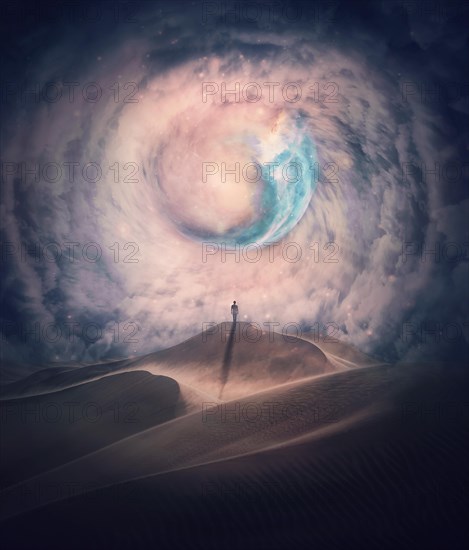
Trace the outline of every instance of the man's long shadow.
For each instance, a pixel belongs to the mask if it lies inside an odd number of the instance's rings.
[[[224,388],[228,379],[230,367],[232,361],[233,347],[235,339],[236,326],[236,322],[233,322],[230,332],[229,337],[225,351],[222,365],[221,378],[221,386],[218,398],[221,399]]]

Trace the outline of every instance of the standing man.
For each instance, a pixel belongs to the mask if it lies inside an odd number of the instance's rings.
[[[233,303],[231,306],[231,311],[233,318],[233,322],[235,325],[237,317],[238,313],[238,306],[236,303],[236,301],[233,301]]]

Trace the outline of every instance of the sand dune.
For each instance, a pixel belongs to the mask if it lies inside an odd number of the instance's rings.
[[[137,369],[174,378],[180,383],[217,400],[235,398],[279,384],[338,370],[320,349],[310,342],[294,337],[285,338],[281,333],[258,332],[250,323],[238,322],[234,328],[232,323],[222,323],[173,347],[138,358],[76,368],[55,368],[45,369],[3,387],[0,394],[2,399],[28,396],[56,391],[115,373]]]
[[[9,399],[44,394],[65,389],[82,384],[88,381],[97,380],[103,377],[123,370],[131,364],[132,360],[121,361],[78,367],[59,366],[42,369],[30,375],[3,386],[0,391],[0,395],[1,399]]]
[[[267,450],[346,430],[385,412],[390,407],[397,390],[402,390],[408,382],[407,370],[385,366],[341,373],[289,383],[227,403],[205,402],[200,410],[176,417],[174,408],[177,402],[175,394],[169,405],[169,411],[157,406],[156,418],[147,416],[135,432],[135,427],[125,430],[119,425],[113,425],[114,431],[120,431],[120,439],[114,442],[109,434],[103,436],[109,426],[105,425],[94,434],[98,441],[93,441],[93,434],[88,434],[88,440],[79,437],[78,430],[71,430],[67,437],[82,450],[88,448],[90,454],[63,465],[70,451],[59,453],[57,468],[42,473],[6,491],[3,495],[28,494],[36,486],[62,486],[72,479],[81,485],[98,488],[134,479],[172,471]],[[176,392],[176,383],[170,379],[161,380],[158,376],[152,388],[147,374],[141,381],[139,392],[144,389],[148,396],[158,388],[154,401],[162,398],[170,387]],[[10,505],[8,513],[18,513],[32,506],[23,499],[19,508]],[[114,376],[98,382],[100,387],[115,382]],[[32,460],[29,469],[43,465]],[[62,436],[54,427],[52,438]],[[93,395],[91,384],[87,384],[87,394]],[[102,435],[101,448],[92,449],[97,446]],[[126,373],[127,377],[138,373]],[[158,423],[173,418],[170,422]]]
[[[230,323],[222,323],[178,345],[158,353],[143,358],[135,362],[135,368],[144,368],[156,374],[163,374],[215,397],[226,400],[244,396],[269,387],[303,378],[335,371],[334,367],[321,350],[316,346],[299,338],[292,337],[287,339],[281,334],[274,332],[260,332],[250,323],[238,322],[235,327]]]
[[[0,362],[0,392],[2,387],[2,386],[10,384],[16,382],[21,379],[23,379],[38,371],[38,366],[30,364],[20,364],[8,362],[2,359]]]
[[[119,374],[50,394],[43,394],[33,397],[4,401],[0,405],[2,428],[2,452],[0,456],[1,485],[10,484],[26,474],[31,475],[52,468],[126,437],[171,419],[187,411],[184,402],[180,397],[180,387],[174,380],[141,372]]]
[[[319,335],[312,331],[303,331],[301,337],[317,346],[336,367],[338,370],[346,370],[352,368],[359,368],[383,364],[385,363],[378,359],[372,357],[364,353],[350,343],[343,342],[332,336]]]
[[[234,327],[228,323],[217,326],[208,333],[198,335],[172,348],[137,359],[131,359],[76,368],[66,366],[44,369],[3,387],[0,405],[3,426],[2,443],[8,450],[1,458],[3,486],[12,484],[27,476],[33,476],[103,448],[110,444],[137,434],[168,420],[185,414],[181,428],[172,424],[163,434],[177,434],[179,430],[192,432],[192,423],[199,424],[199,417],[207,402],[215,406],[222,404],[221,397],[243,395],[243,407],[248,395],[297,380],[307,379],[334,370],[323,353],[312,344],[295,338],[284,339],[281,334],[252,334],[248,323],[239,323]]]
[[[404,516],[399,527],[390,530],[386,515],[396,515],[396,505],[405,506],[417,495],[433,498],[433,482],[446,507],[443,513],[445,525],[460,513],[448,499],[462,474],[462,464],[469,423],[464,406],[467,370],[426,365],[380,365],[346,344],[322,350],[309,341],[262,334],[256,343],[236,336],[229,325],[218,325],[225,333],[201,334],[167,350],[136,359],[72,369],[47,369],[5,386],[0,406],[2,433],[0,519],[13,549],[26,547],[27,534],[17,535],[24,517],[42,542],[35,547],[53,548],[97,546],[89,537],[107,537],[102,547],[126,548],[125,538],[114,538],[116,528],[135,541],[134,525],[152,536],[139,547],[190,548],[179,527],[184,522],[191,531],[216,529],[217,546],[209,536],[201,533],[194,548],[218,548],[221,541],[232,548],[239,531],[239,548],[263,548],[260,541],[270,549],[309,546],[311,541],[326,548],[354,547],[360,542],[356,523],[373,516],[377,529],[371,528],[373,546],[405,547],[422,525],[427,526],[428,512],[417,520]],[[93,517],[72,542],[66,531],[85,510],[93,510],[99,517],[99,507],[113,511],[105,516],[121,519],[106,526]],[[232,514],[233,508],[247,528],[222,527],[224,514]],[[267,517],[278,518],[273,523],[261,524],[254,519],[260,508]],[[289,527],[281,528],[285,513],[289,519]],[[335,530],[338,516],[344,532]],[[51,529],[49,517],[58,519]],[[127,509],[128,524],[121,508]],[[315,537],[309,540],[313,524]],[[384,543],[380,529],[387,534]],[[337,358],[336,366],[328,357]]]

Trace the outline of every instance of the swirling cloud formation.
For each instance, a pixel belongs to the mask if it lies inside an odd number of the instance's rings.
[[[467,110],[463,96],[438,102],[422,101],[422,81],[442,90],[444,82],[461,80],[462,55],[459,44],[438,42],[453,19],[438,22],[439,34],[425,35],[404,5],[363,5],[369,19],[352,19],[345,4],[331,5],[312,20],[306,6],[294,5],[298,11],[247,12],[214,3],[140,6],[124,24],[105,25],[102,17],[77,27],[66,23],[32,55],[20,85],[6,90],[8,108],[3,149],[2,237],[5,269],[2,320],[11,324],[6,344],[7,357],[27,361],[95,361],[143,353],[173,345],[202,330],[204,323],[228,320],[231,301],[238,300],[241,320],[331,331],[368,352],[392,360],[421,359],[439,351],[456,355],[467,350],[467,248],[467,189],[461,157],[467,145]],[[27,325],[28,342],[16,327]],[[429,326],[444,334],[438,343]],[[40,323],[40,338],[35,338],[34,323]],[[54,337],[54,327],[62,327],[61,337]]]

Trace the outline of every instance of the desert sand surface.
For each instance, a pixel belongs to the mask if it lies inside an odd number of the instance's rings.
[[[24,378],[2,386],[0,393],[0,398],[5,399],[30,396],[56,391],[113,374],[129,370],[145,370],[153,374],[174,377],[181,383],[205,393],[215,399],[229,399],[265,389],[270,386],[340,370],[332,364],[318,346],[304,339],[272,332],[260,332],[251,323],[238,322],[235,327],[230,323],[221,323],[173,347],[137,358],[72,368],[65,366],[43,369]]]
[[[467,509],[468,370],[456,365],[390,365],[363,360],[361,352],[344,344],[333,348],[345,368],[334,367],[327,357],[331,352],[304,340],[262,336],[255,343],[234,337],[229,328],[225,342],[217,333],[197,336],[170,349],[137,359],[87,367],[38,373],[4,387],[1,404],[2,432],[0,511],[2,538],[9,548],[311,548],[458,548],[468,534],[464,519]]]

